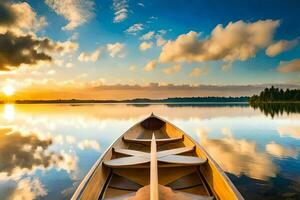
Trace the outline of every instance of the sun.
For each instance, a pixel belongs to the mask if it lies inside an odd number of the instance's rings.
[[[4,86],[2,90],[3,90],[3,93],[7,96],[12,96],[15,92],[15,90],[12,86],[8,85],[6,86]]]

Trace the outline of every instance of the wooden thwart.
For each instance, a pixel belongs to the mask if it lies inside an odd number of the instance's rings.
[[[151,144],[151,139],[140,139],[130,138],[126,138],[124,135],[123,140],[126,142],[130,143],[134,143],[146,145],[150,146]],[[157,139],[156,142],[157,145],[161,145],[169,143],[178,142],[183,140],[183,135],[182,137],[168,138],[161,139]]]

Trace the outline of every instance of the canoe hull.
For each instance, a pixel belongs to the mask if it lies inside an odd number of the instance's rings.
[[[194,145],[195,151],[194,152],[196,156],[203,159],[207,159],[206,163],[196,167],[199,171],[208,190],[216,199],[227,200],[235,199],[242,200],[243,198],[227,176],[219,166],[205,150],[202,146],[197,143],[195,140],[171,123],[159,117],[152,114],[151,116],[139,122],[129,129],[112,144],[98,161],[97,161],[78,187],[72,198],[73,199],[103,199],[105,191],[108,187],[109,182],[112,177],[113,171],[112,169],[104,165],[104,162],[112,159],[115,153],[114,148],[130,149],[136,148],[129,143],[125,142],[125,138],[139,138],[141,133],[144,132],[144,137],[148,137],[148,131],[150,139],[151,133],[156,131],[155,137],[160,138],[162,133],[167,135],[170,138],[178,138],[182,137],[181,145],[188,147],[193,147]],[[172,165],[162,165],[162,168],[158,168],[160,172],[164,167],[166,174],[168,171],[167,167],[172,167]],[[174,167],[169,169],[176,171],[185,169],[179,167],[178,170],[174,164]],[[136,169],[128,169],[126,173],[135,173]],[[144,151],[148,149],[145,144],[145,149],[138,149]],[[138,167],[143,167],[147,168],[147,165],[142,165]],[[121,175],[125,172],[119,169]],[[114,169],[116,173],[118,173],[118,169]],[[143,183],[140,179],[140,184],[147,184]],[[189,170],[188,166],[185,170]],[[161,130],[158,132],[155,130]]]

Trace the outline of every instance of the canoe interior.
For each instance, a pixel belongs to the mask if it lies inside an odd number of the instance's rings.
[[[188,166],[165,163],[158,161],[158,183],[175,191],[179,191],[196,198],[192,199],[214,199],[243,199],[242,197],[227,177],[218,166],[201,147],[182,131],[173,125],[151,114],[150,117],[135,125],[123,134],[110,148],[99,162],[86,182],[78,189],[73,197],[75,199],[113,199],[111,200],[124,199],[134,196],[138,190],[145,186],[149,185],[150,177],[149,163],[119,168],[110,168],[104,165],[103,161],[129,156],[113,150],[116,149],[124,149],[135,150],[150,153],[151,149],[150,145],[134,142],[130,142],[130,139],[150,140],[154,133],[156,140],[171,138],[180,138],[174,142],[163,142],[157,145],[157,152],[161,151],[183,147],[195,147],[195,150],[179,154],[198,157],[209,160],[206,163],[199,166]]]

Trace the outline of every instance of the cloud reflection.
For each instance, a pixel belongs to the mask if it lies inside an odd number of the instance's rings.
[[[48,149],[53,142],[51,138],[47,139],[41,139],[35,134],[27,134],[25,135],[20,132],[14,130],[9,128],[1,128],[0,131],[0,179],[4,179],[8,178],[17,179],[23,175],[32,172],[35,168],[40,168],[44,169],[52,167],[70,172],[75,170],[77,166],[77,160],[76,156],[71,155],[64,152],[56,153],[58,152],[49,152]]]
[[[282,126],[278,128],[278,132],[280,135],[281,136],[288,136],[296,139],[300,139],[300,126]]]
[[[299,153],[297,149],[292,148],[288,148],[284,147],[283,146],[278,144],[273,141],[273,142],[270,143],[266,145],[266,151],[270,154],[276,157],[280,158],[284,158],[291,157],[295,159],[298,157],[298,153]]]
[[[47,190],[45,189],[43,184],[36,178],[34,179],[26,178],[19,181],[16,188],[11,195],[9,199],[12,200],[31,200],[35,199],[39,197],[43,197],[47,195]]]
[[[248,141],[244,139],[235,139],[230,130],[225,128],[222,131],[224,138],[220,139],[208,139],[207,134],[207,130],[199,129],[197,132],[200,139],[200,142],[210,154],[220,165],[223,170],[230,173],[234,174],[238,176],[244,174],[252,178],[262,180],[266,180],[270,177],[275,177],[276,175],[277,169],[267,154],[257,150],[257,147],[255,142]]]

